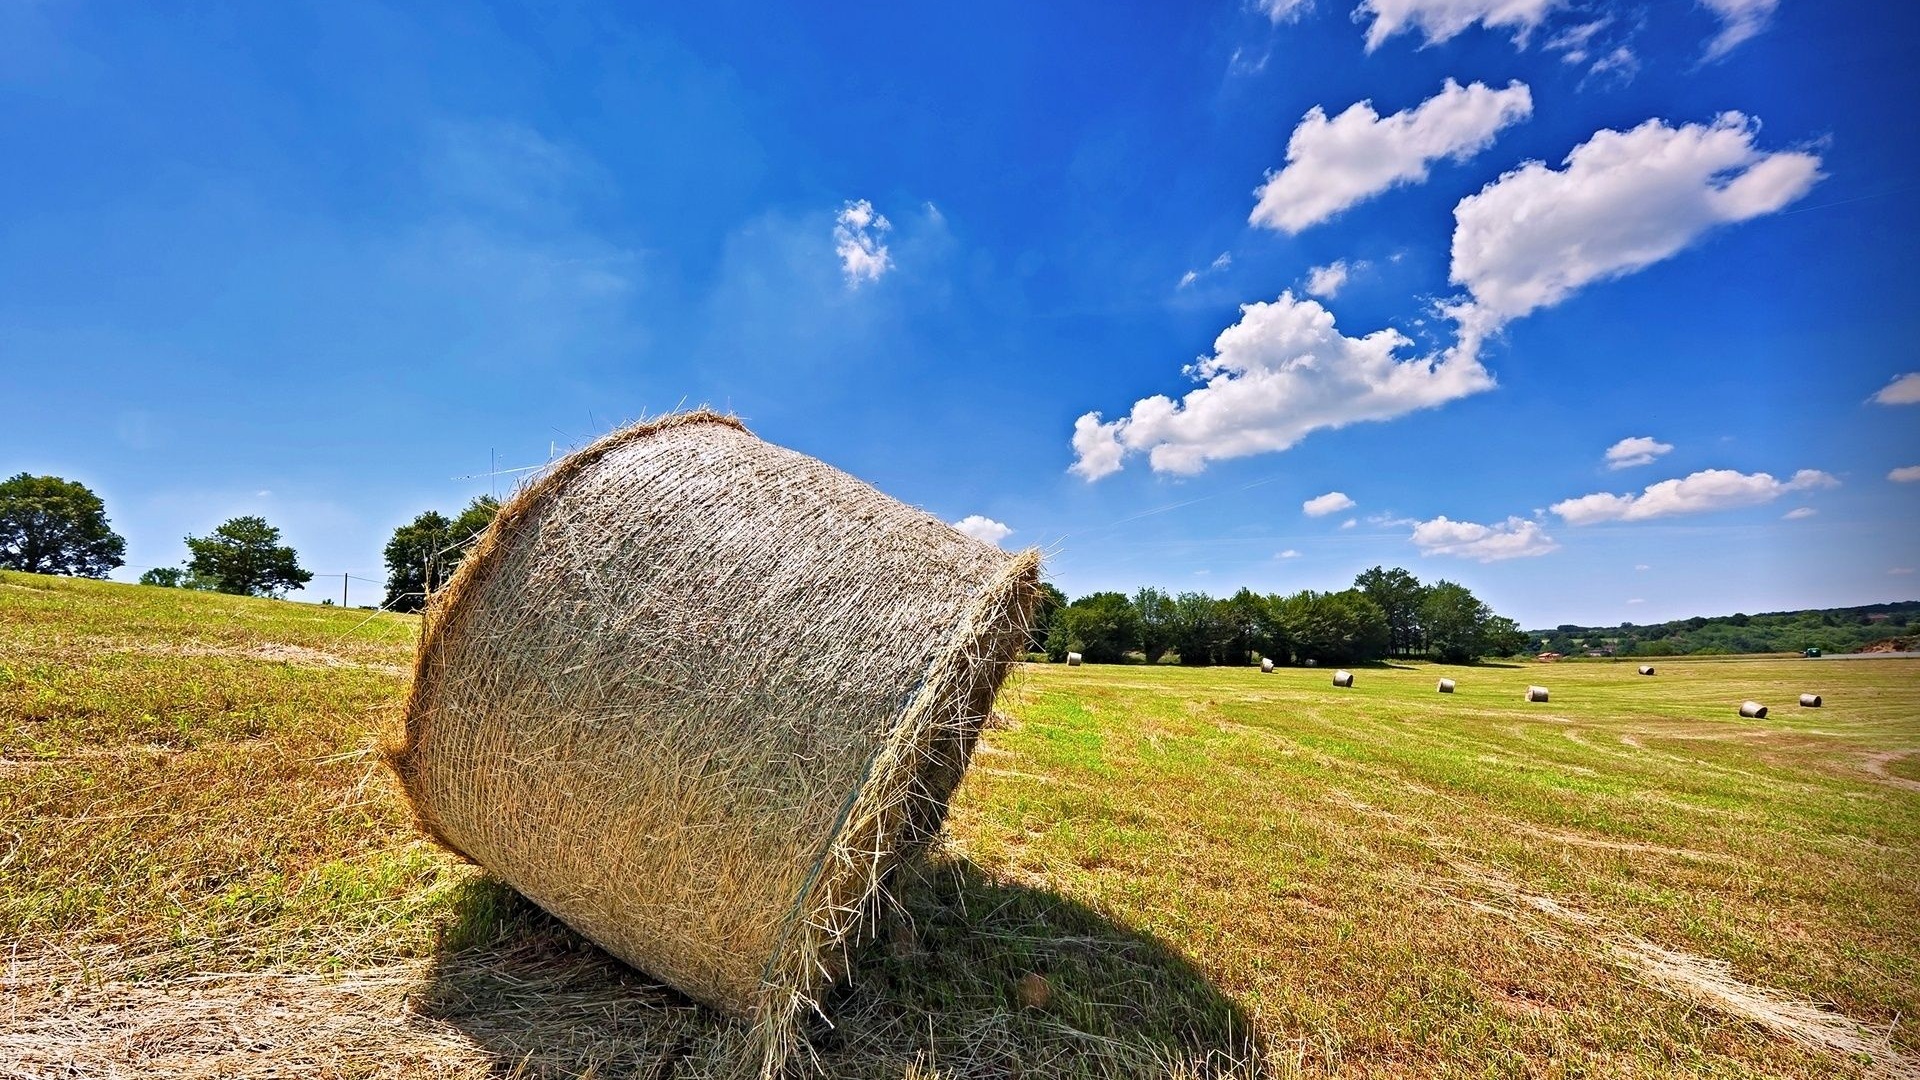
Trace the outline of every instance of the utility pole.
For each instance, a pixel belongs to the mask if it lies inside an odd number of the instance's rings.
[[[343,578],[342,589],[341,607],[344,609],[348,606],[348,586],[349,574],[343,572],[342,577]]]

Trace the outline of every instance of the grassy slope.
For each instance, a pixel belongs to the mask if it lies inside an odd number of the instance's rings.
[[[1149,1075],[1177,1056],[1194,1072],[1254,1069],[1350,1075],[1832,1075],[1856,1065],[1710,1007],[1635,962],[1649,943],[1727,962],[1737,980],[1822,1002],[1882,1029],[1920,1010],[1920,796],[1908,751],[1920,747],[1920,668],[1904,661],[1669,663],[1651,680],[1609,664],[1448,669],[1460,692],[1435,696],[1433,666],[1362,670],[1354,691],[1334,692],[1321,671],[1030,668],[1001,702],[1015,723],[990,733],[953,813],[953,844],[901,891],[904,906],[855,966],[860,982],[828,1003],[838,1028],[815,1032],[828,1075]],[[417,839],[371,746],[403,693],[414,623],[402,617],[0,573],[0,939],[15,943],[0,1014],[0,1073],[113,1063],[180,1072],[227,1052],[231,1075],[289,1066],[331,1075],[478,1075],[507,1066],[548,1074],[691,1075],[724,1051],[725,1027],[601,958],[568,932]],[[1738,720],[1733,706],[1750,696],[1775,706],[1768,721]],[[1549,706],[1518,700],[1528,681],[1553,687]],[[1803,688],[1828,696],[1819,712],[1790,705]]]

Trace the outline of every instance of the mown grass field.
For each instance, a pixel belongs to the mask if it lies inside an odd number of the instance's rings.
[[[813,1030],[816,1072],[835,1077],[1157,1076],[1915,1076],[1920,1038],[1920,661],[1665,660],[1651,679],[1622,664],[1363,667],[1352,691],[1334,691],[1324,670],[1031,667],[1014,680],[953,809],[950,844],[899,884],[898,901]],[[723,1069],[730,1027],[635,974],[417,836],[374,749],[405,688],[415,622],[396,616],[0,572],[0,1076],[699,1076]],[[1745,697],[1773,707],[1764,721],[1734,715]],[[1552,688],[1549,705],[1521,701],[1528,682]],[[1793,705],[1802,690],[1826,696],[1818,711]]]

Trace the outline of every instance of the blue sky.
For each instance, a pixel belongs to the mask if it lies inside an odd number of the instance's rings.
[[[1262,0],[1261,4],[860,6],[363,4],[166,7],[36,1],[0,6],[0,379],[0,472],[54,472],[94,486],[130,547],[122,579],[184,558],[183,537],[247,512],[279,524],[310,570],[381,578],[380,549],[396,524],[488,490],[488,465],[529,466],[639,415],[707,402],[930,511],[1045,550],[1062,588],[1332,589],[1375,563],[1460,581],[1524,624],[1599,623],[1913,598],[1920,564],[1920,160],[1913,65],[1920,11],[1905,5],[1754,0],[1632,4],[1593,0]],[[378,586],[354,582],[353,603],[378,602]]]

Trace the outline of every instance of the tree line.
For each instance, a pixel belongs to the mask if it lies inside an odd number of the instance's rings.
[[[1263,595],[1244,588],[1223,599],[1198,592],[1096,592],[1071,602],[1053,585],[1044,585],[1031,647],[1057,661],[1072,651],[1095,663],[1175,660],[1184,664],[1248,664],[1267,657],[1278,663],[1358,663],[1390,656],[1431,657],[1453,663],[1530,651],[1648,656],[1852,649],[1888,639],[1910,638],[1920,619],[1920,602],[1687,619],[1643,626],[1583,627],[1570,624],[1526,634],[1453,581],[1424,584],[1404,569],[1375,566],[1342,591]],[[112,530],[102,498],[79,482],[23,472],[0,482],[0,570],[101,578],[125,563],[125,540]],[[229,518],[205,536],[186,536],[189,557],[179,566],[146,569],[141,584],[277,597],[306,585],[314,576],[263,516]],[[383,551],[386,567],[385,609],[416,612],[452,575],[501,507],[491,496],[477,496],[452,518],[431,509],[395,529]]]
[[[1599,651],[1618,656],[1645,657],[1803,651],[1809,648],[1841,653],[1891,639],[1911,638],[1920,624],[1920,602],[1906,601],[1852,607],[1691,618],[1644,625],[1627,622],[1614,627],[1588,627],[1569,624],[1531,633],[1540,650],[1570,655]]]
[[[1130,595],[1113,591],[1092,593],[1071,602],[1053,585],[1044,583],[1033,636],[1034,649],[1057,663],[1072,651],[1091,663],[1176,661],[1188,665],[1242,665],[1270,659],[1277,663],[1351,664],[1393,657],[1429,657],[1460,664],[1488,655],[1513,656],[1528,648],[1529,638],[1512,619],[1498,615],[1462,585],[1444,580],[1425,585],[1405,569],[1375,567],[1357,576],[1352,587],[1336,592],[1313,591],[1262,595],[1244,587],[1225,599],[1194,591],[1171,594],[1155,588],[1142,588]]]
[[[82,484],[52,476],[34,476],[23,472],[0,483],[0,568],[32,573],[102,578],[125,563],[125,539],[112,530],[102,498]],[[283,543],[280,530],[258,515],[227,519],[204,537],[185,536],[189,557],[178,567],[150,567],[139,578],[141,584],[257,596],[282,596],[309,583],[315,574],[299,565],[296,549]],[[387,595],[381,607],[403,611],[420,610],[428,594],[446,582],[501,506],[491,496],[479,496],[452,519],[430,509],[396,530],[384,551],[387,568]]]

